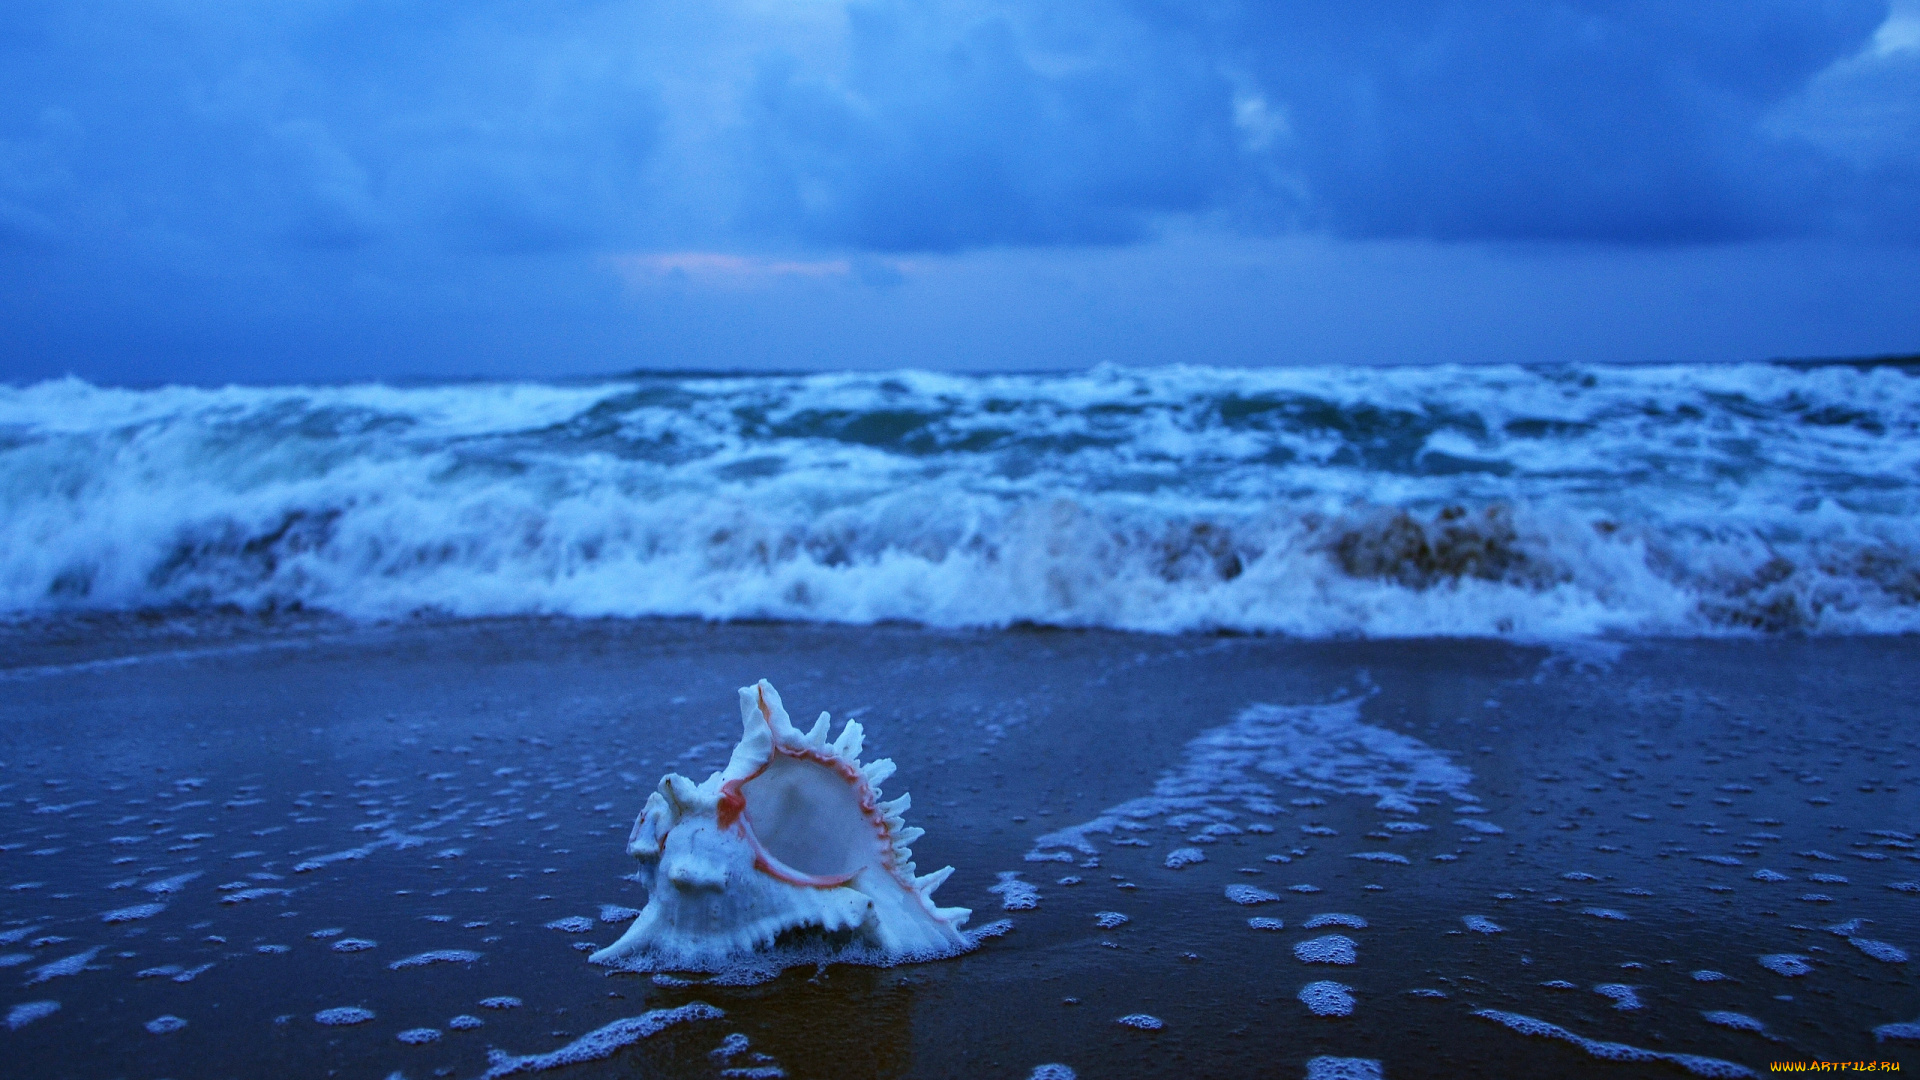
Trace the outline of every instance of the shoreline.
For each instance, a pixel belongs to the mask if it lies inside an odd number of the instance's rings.
[[[559,1077],[648,1068],[667,1076],[716,1076],[725,1036],[737,1034],[791,1076],[1013,1076],[1059,1062],[1086,1076],[1301,1075],[1315,1056],[1380,1060],[1387,1077],[1444,1076],[1474,1067],[1591,1077],[1642,1075],[1558,1038],[1530,1038],[1476,1013],[1528,1016],[1591,1040],[1729,1061],[1763,1074],[1769,1059],[1900,1060],[1908,1043],[1875,1040],[1872,1029],[1920,1017],[1912,964],[1875,959],[1857,940],[1920,949],[1920,897],[1886,886],[1920,878],[1909,836],[1920,831],[1920,755],[1907,719],[1920,699],[1920,642],[1910,637],[1626,641],[1554,646],[1453,639],[1305,641],[1258,636],[550,618],[239,630],[223,627],[10,636],[0,715],[1,932],[28,926],[16,978],[98,945],[78,971],[12,990],[0,1007],[57,999],[61,1009],[0,1036],[20,1058],[69,1075],[486,1073],[488,1049],[538,1057],[620,1018],[703,1001],[726,1016],[672,1027]],[[911,793],[920,867],[956,866],[940,901],[974,908],[972,927],[1011,917],[1013,931],[956,960],[886,969],[797,970],[753,988],[676,988],[594,969],[573,945],[608,942],[624,927],[595,917],[602,905],[642,906],[620,846],[645,794],[668,768],[702,780],[738,737],[732,688],[765,675],[799,714],[861,711],[869,752],[900,765],[887,794]],[[1206,798],[1242,782],[1264,787],[1271,815],[1221,794],[1212,835],[1171,810],[1090,839],[1098,865],[1028,860],[1040,838],[1150,797],[1167,777],[1197,779]],[[1335,933],[1356,943],[1353,965],[1304,962],[1296,947]],[[1350,1015],[1317,1015],[1299,996],[1321,982],[1347,987]],[[1255,748],[1231,776],[1197,749],[1228,735]],[[1405,780],[1435,760],[1471,774],[1451,791]],[[480,953],[475,960],[391,970],[397,959],[448,948]],[[1038,889],[1035,908],[1002,912],[1002,873]],[[1381,784],[1432,799],[1409,814],[1379,809]],[[370,1009],[366,1024],[329,1028],[312,1017],[338,1006]],[[1702,1019],[1705,1012],[1739,1012],[1779,1041]],[[1804,956],[1809,974],[1783,977],[1755,958]],[[101,918],[139,901],[164,908],[118,924]],[[1227,898],[1229,885],[1277,896],[1248,906]],[[166,1035],[141,1030],[161,1014],[188,1021]],[[1156,1032],[1115,1023],[1139,1012],[1165,1022]],[[580,935],[546,928],[567,915],[591,921]],[[1168,870],[1168,853],[1185,847],[1207,858]],[[488,996],[519,997],[522,1009],[482,1010]],[[425,1027],[442,1034],[417,1046],[396,1035]],[[1326,913],[1366,923],[1304,924]],[[173,893],[147,888],[192,873]]]

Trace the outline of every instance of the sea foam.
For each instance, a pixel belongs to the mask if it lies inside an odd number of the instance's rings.
[[[0,482],[10,510],[0,525],[0,611],[25,614],[169,607],[308,608],[373,619],[413,613],[651,615],[1000,626],[1019,622],[1171,632],[1222,628],[1310,636],[1854,633],[1920,630],[1920,601],[1908,584],[1920,561],[1920,382],[1893,369],[1727,367],[1158,369],[979,377],[918,372],[717,378],[646,376],[589,384],[105,389],[71,379],[0,389]]]

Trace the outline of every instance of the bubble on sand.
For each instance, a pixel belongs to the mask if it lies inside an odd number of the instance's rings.
[[[155,895],[167,895],[181,891],[185,885],[202,876],[204,872],[198,871],[192,871],[155,881],[142,886],[143,890]]]
[[[1206,731],[1187,743],[1183,765],[1160,775],[1151,794],[1109,808],[1092,820],[1035,838],[1034,853],[1068,847],[1089,856],[1098,854],[1091,834],[1113,834],[1128,822],[1161,815],[1218,811],[1234,805],[1267,816],[1277,810],[1271,783],[1373,797],[1382,811],[1415,815],[1432,794],[1463,794],[1473,774],[1453,762],[1447,753],[1404,734],[1359,721],[1363,697],[1330,704],[1306,706],[1250,705],[1231,722]]]
[[[478,1004],[484,1008],[499,1010],[518,1008],[523,1004],[522,1000],[516,997],[508,996],[496,996],[480,1000]]]
[[[1130,917],[1122,913],[1110,911],[1104,911],[1095,913],[1095,921],[1097,926],[1102,929],[1113,929],[1130,922]]]
[[[1814,893],[1807,893],[1799,897],[1800,901],[1812,903],[1834,903],[1834,898],[1826,894]]]
[[[1791,879],[1786,875],[1769,869],[1762,868],[1754,872],[1751,876],[1753,880],[1768,882],[1783,882]]]
[[[147,919],[166,910],[167,905],[163,903],[147,903],[114,910],[102,914],[101,919],[105,923],[113,924]]]
[[[1769,954],[1758,958],[1759,964],[1766,969],[1784,977],[1799,977],[1811,973],[1814,969],[1807,963],[1808,957],[1795,954]]]
[[[1570,1043],[1601,1060],[1631,1062],[1662,1061],[1677,1065],[1695,1075],[1716,1080],[1730,1080],[1756,1076],[1751,1070],[1734,1063],[1701,1056],[1650,1051],[1620,1043],[1601,1042],[1583,1037],[1557,1025],[1522,1015],[1490,1009],[1479,1009],[1472,1015],[1499,1023],[1523,1035],[1550,1038]]]
[[[187,1026],[187,1020],[169,1014],[160,1016],[144,1024],[146,1030],[154,1034],[165,1034],[180,1030]]]
[[[1634,988],[1625,984],[1599,984],[1593,988],[1595,992],[1612,1000],[1614,1009],[1624,1011],[1638,1010],[1644,1007]]]
[[[1351,987],[1332,981],[1319,981],[1305,985],[1296,996],[1316,1017],[1351,1016],[1356,1002],[1351,993]]]
[[[1727,980],[1729,976],[1717,971],[1706,969],[1691,972],[1691,978],[1697,982],[1710,982]]]
[[[1224,892],[1227,899],[1239,905],[1255,905],[1277,901],[1281,899],[1279,895],[1268,890],[1245,884],[1234,884],[1226,887]]]
[[[1741,1013],[1729,1011],[1703,1011],[1701,1015],[1707,1022],[1730,1029],[1760,1033],[1764,1033],[1765,1025],[1756,1019]]]
[[[599,920],[604,923],[617,923],[631,920],[638,917],[640,910],[613,904],[602,904],[599,913]]]
[[[1293,952],[1297,959],[1306,963],[1326,963],[1340,965],[1350,965],[1356,962],[1357,943],[1352,939],[1343,935],[1334,934],[1299,942],[1294,945]]]
[[[1475,833],[1487,835],[1501,835],[1505,833],[1504,828],[1489,822],[1471,818],[1465,818],[1454,821],[1454,825],[1466,828]]]
[[[422,1045],[439,1041],[443,1035],[438,1029],[430,1028],[415,1028],[401,1031],[395,1036],[399,1041],[411,1045]]]
[[[1322,891],[1318,886],[1307,884],[1297,884],[1288,887],[1288,891],[1296,893],[1307,894],[1317,893]]]
[[[332,951],[346,953],[365,951],[376,947],[377,943],[371,940],[355,938],[344,938],[334,942],[331,946]]]
[[[1908,893],[1920,893],[1920,882],[1903,881],[1901,882],[1888,882],[1886,887],[1898,891]]]
[[[1826,873],[1812,873],[1808,875],[1808,880],[1823,884],[1850,884],[1850,880],[1842,875]]]
[[[1074,1070],[1064,1064],[1050,1063],[1036,1066],[1029,1075],[1028,1080],[1076,1080],[1077,1075]]]
[[[1169,869],[1180,869],[1186,866],[1206,861],[1205,853],[1197,848],[1187,847],[1172,850],[1166,857],[1164,863],[1165,867]]]
[[[60,1003],[56,1001],[43,1000],[23,1003],[13,1006],[7,1014],[6,1023],[9,1030],[17,1030],[29,1024],[52,1014],[60,1009]]]
[[[1160,1019],[1151,1015],[1143,1013],[1134,1013],[1117,1018],[1116,1023],[1140,1030],[1151,1031],[1161,1030],[1164,1026],[1164,1022]]]
[[[1478,933],[1491,935],[1505,932],[1505,928],[1485,916],[1477,915],[1462,916],[1462,921],[1469,930]]]
[[[654,1010],[635,1017],[614,1021],[583,1036],[557,1050],[542,1054],[515,1056],[497,1049],[489,1049],[489,1069],[482,1080],[491,1080],[519,1073],[544,1071],[567,1065],[609,1058],[620,1049],[678,1023],[719,1018],[725,1015],[721,1010],[701,1002],[694,1002],[677,1008]]]
[[[1915,1021],[1891,1023],[1879,1026],[1873,1029],[1877,1041],[1897,1040],[1904,1041],[1920,1041],[1920,1020]]]
[[[1442,990],[1431,988],[1416,988],[1407,991],[1408,996],[1437,999],[1448,999],[1448,994]]]
[[[1581,909],[1582,913],[1589,916],[1607,920],[1620,921],[1626,921],[1631,918],[1625,913],[1614,909],[1595,907],[1586,907]]]
[[[400,970],[409,968],[426,966],[438,963],[471,963],[481,958],[481,953],[469,950],[435,950],[406,957],[388,964],[390,970]]]
[[[1410,860],[1404,856],[1391,852],[1368,851],[1351,853],[1348,857],[1354,859],[1378,863],[1387,863],[1403,865],[1410,865]]]
[[[1257,930],[1280,930],[1284,928],[1284,923],[1282,919],[1269,917],[1253,917],[1246,920],[1249,926]]]
[[[467,1014],[461,1014],[450,1019],[447,1024],[450,1029],[460,1031],[476,1029],[484,1025],[484,1021],[477,1017]]]
[[[101,947],[97,946],[83,952],[40,966],[34,970],[34,977],[29,980],[27,985],[33,985],[56,977],[69,976],[81,973],[100,951]]]
[[[1560,874],[1561,879],[1574,882],[1593,882],[1601,880],[1593,874],[1576,871],[1571,871]]]
[[[1909,959],[1907,952],[1896,946],[1885,942],[1857,937],[1847,939],[1858,949],[1870,958],[1887,963],[1906,963]]]
[[[370,1010],[358,1007],[338,1007],[319,1011],[314,1017],[315,1022],[329,1026],[349,1026],[364,1023],[375,1019],[375,1014]]]
[[[1324,913],[1313,916],[1302,924],[1302,929],[1317,929],[1328,926],[1339,926],[1357,929],[1364,929],[1368,927],[1368,921],[1357,915],[1334,913]]]
[[[1372,1059],[1320,1056],[1307,1060],[1305,1080],[1383,1080],[1382,1062]]]
[[[593,920],[580,916],[569,916],[546,923],[546,928],[569,933],[581,933],[586,932],[594,928],[595,924]]]
[[[1696,855],[1692,857],[1697,861],[1722,866],[1736,867],[1744,865],[1741,860],[1730,856],[1720,855]]]
[[[1558,990],[1577,990],[1578,986],[1570,981],[1557,979],[1544,982],[1540,984],[1543,988]]]
[[[1036,909],[1041,899],[1041,894],[1033,884],[1020,880],[1020,872],[997,872],[997,884],[988,888],[987,892],[1002,896],[1002,909],[1006,911],[1020,911]]]
[[[339,936],[345,932],[343,928],[334,927],[336,928],[324,928],[313,931],[309,933],[310,939],[320,940]]]

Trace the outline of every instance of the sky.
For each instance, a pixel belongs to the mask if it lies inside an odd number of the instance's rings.
[[[1668,362],[1920,353],[1920,0],[1376,0],[473,0],[432,4],[399,0],[10,0],[0,7],[0,382],[64,377],[128,384],[491,377],[551,378],[640,369],[922,368],[1020,370],[1182,362],[1227,365],[1479,362]]]

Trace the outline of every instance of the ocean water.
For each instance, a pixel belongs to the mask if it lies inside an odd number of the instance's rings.
[[[1750,366],[1156,369],[1049,375],[853,374],[720,376],[645,375],[594,382],[119,389],[66,380],[0,390],[0,611],[18,619],[92,611],[319,610],[359,619],[537,614],[659,616],[869,623],[894,619],[942,627],[1032,624],[1155,631],[1240,630],[1313,637],[1853,634],[1920,630],[1920,380],[1895,368]]]

